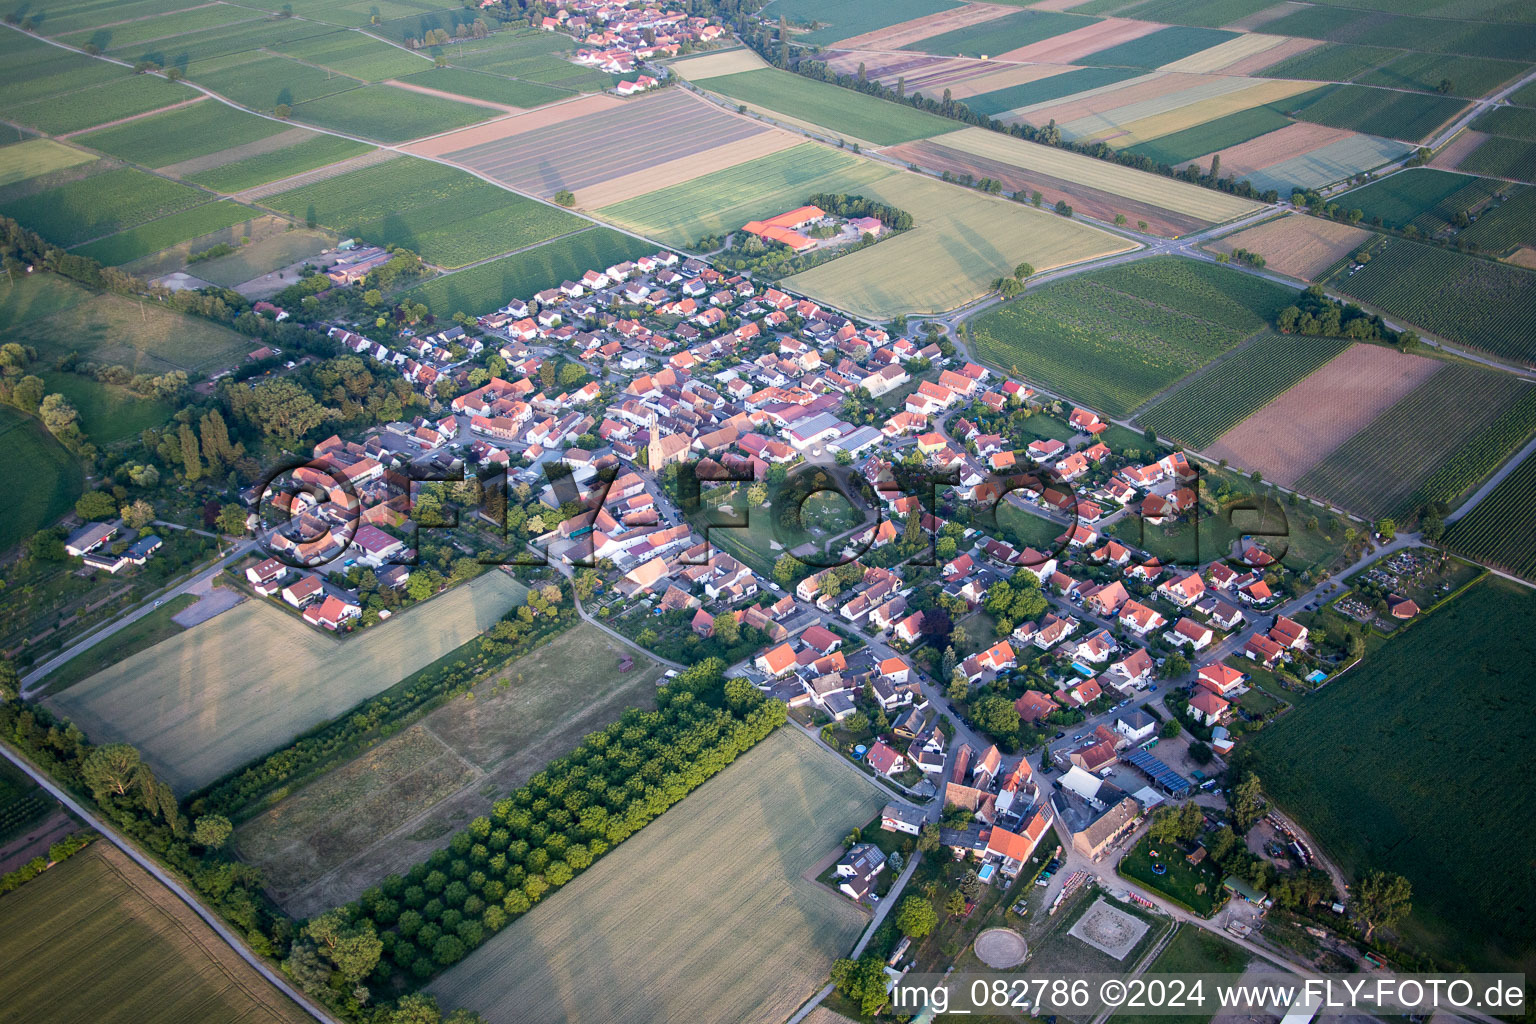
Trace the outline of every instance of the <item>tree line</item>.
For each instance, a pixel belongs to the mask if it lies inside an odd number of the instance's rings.
[[[696,664],[657,691],[656,710],[627,709],[617,722],[588,735],[574,751],[549,763],[546,768],[452,838],[449,845],[402,875],[391,875],[350,904],[331,913],[339,927],[353,937],[376,937],[379,957],[367,976],[374,982],[414,986],[456,962],[723,769],[788,719],[784,704],[766,699],[745,679],[724,680],[724,662],[712,658]]]

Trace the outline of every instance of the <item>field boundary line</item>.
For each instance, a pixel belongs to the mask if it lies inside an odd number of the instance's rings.
[[[53,136],[56,139],[71,139],[76,136],[110,128],[195,104],[209,98],[205,95],[195,97],[159,108],[142,112],[107,122]]]
[[[32,780],[142,868],[204,921],[222,941],[280,992],[287,996],[308,1015],[322,1024],[338,1024],[335,1020],[289,984],[285,978],[252,952],[218,917],[206,908],[168,872],[89,811],[68,792],[5,742],[0,742],[0,754],[29,776]]]
[[[510,113],[521,113],[529,109],[468,96],[445,90],[434,89],[427,86],[407,83],[395,78],[384,80],[381,84],[403,89],[407,91],[448,99],[468,104]]]
[[[203,3],[169,12],[159,12],[88,27],[76,31],[91,31],[144,21],[163,16],[168,13],[179,14],[189,11],[218,6],[239,6],[210,0],[210,2]],[[252,19],[244,19],[240,22],[233,22],[229,24],[241,24],[245,20],[254,20]],[[249,10],[255,9],[245,8]]]

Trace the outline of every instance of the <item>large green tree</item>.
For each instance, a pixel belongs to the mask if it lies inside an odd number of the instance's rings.
[[[905,897],[897,908],[896,925],[907,937],[920,938],[929,934],[938,922],[938,915],[930,900],[919,895]]]

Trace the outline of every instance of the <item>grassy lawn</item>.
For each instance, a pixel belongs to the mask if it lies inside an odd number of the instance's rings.
[[[996,516],[999,530],[1007,540],[1020,549],[1027,546],[1050,554],[1056,545],[1056,540],[1065,530],[1064,526],[1005,501],[996,507]]]
[[[83,473],[79,464],[43,427],[39,421],[9,406],[0,407],[0,468],[5,469],[10,484],[0,499],[0,550],[7,550],[67,513],[83,491]]]
[[[1413,885],[1413,913],[1399,930],[1409,943],[1476,969],[1529,969],[1536,964],[1536,942],[1511,907],[1528,905],[1536,895],[1536,879],[1528,872],[1508,869],[1536,845],[1536,819],[1529,796],[1508,789],[1507,758],[1521,749],[1536,720],[1529,697],[1529,673],[1522,669],[1536,652],[1536,642],[1520,625],[1536,612],[1536,594],[1490,576],[1444,607],[1369,651],[1365,661],[1256,735],[1249,745],[1267,794],[1311,832],[1352,878],[1373,867],[1402,872]],[[1422,769],[1437,760],[1455,770],[1456,799],[1433,798],[1438,782]],[[1463,685],[1446,685],[1458,677],[1469,681]]]
[[[242,335],[206,320],[178,313],[150,301],[139,301],[113,294],[98,294],[71,283],[49,282],[44,293],[24,294],[12,307],[12,314],[24,321],[0,332],[0,343],[13,341],[36,347],[43,359],[52,360],[74,351],[88,361],[123,365],[136,372],[159,374],[176,368],[192,374],[234,364],[255,345]],[[0,324],[5,322],[5,308],[0,304]],[[39,282],[27,282],[29,290]]]
[[[198,599],[195,595],[181,594],[114,634],[111,642],[96,645],[78,654],[49,675],[44,689],[44,693],[53,693],[68,687],[107,667],[114,662],[146,649],[184,630],[172,620],[172,616],[196,603]]]
[[[1184,856],[1185,851],[1173,844],[1154,844],[1149,837],[1143,837],[1123,858],[1118,867],[1119,873],[1203,916],[1209,916],[1213,911],[1221,880],[1219,871],[1212,866],[1190,867]],[[1166,873],[1159,875],[1153,872],[1154,863],[1166,866]]]

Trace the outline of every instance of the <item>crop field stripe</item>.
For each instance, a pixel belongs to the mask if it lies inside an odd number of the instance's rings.
[[[910,107],[773,68],[712,78],[704,87],[713,92],[793,118],[810,122],[835,135],[844,134],[877,145],[892,145],[953,130],[953,120]]]
[[[127,167],[123,167],[59,186],[18,201],[0,204],[0,213],[13,218],[57,244],[67,246],[115,233],[143,222],[200,204],[209,198],[206,192]]]
[[[1296,481],[1298,490],[1323,497],[1374,519],[1394,512],[1441,463],[1465,443],[1491,426],[1503,412],[1532,389],[1511,375],[1462,364],[1450,364],[1384,412],[1368,428],[1347,441]]]
[[[1536,532],[1530,528],[1536,515],[1536,458],[1528,457],[1474,508],[1450,527],[1445,537],[1447,548],[1536,583]]]
[[[216,102],[199,102],[166,113],[147,116],[122,125],[98,130],[75,137],[78,143],[146,167],[159,168],[282,133],[289,129],[283,125],[238,111]]]
[[[401,142],[466,126],[495,116],[495,112],[487,108],[378,83],[321,97],[293,106],[293,119],[389,143]]]
[[[1236,112],[1130,146],[1124,151],[1147,157],[1159,163],[1178,167],[1200,156],[1213,153],[1285,127],[1291,123],[1289,119],[1267,106],[1258,106]]]
[[[333,136],[306,132],[310,137],[291,146],[251,156],[185,175],[185,179],[222,193],[231,194],[353,158],[374,151],[370,145]]]
[[[971,26],[921,39],[901,48],[937,55],[979,57],[985,54],[996,55],[1017,49],[1095,24],[1097,20],[1075,14],[1034,10],[1023,10]]]
[[[7,1011],[30,1022],[134,1020],[135,1024],[189,1024],[196,1021],[238,1021],[244,1024],[304,1024],[312,1019],[246,964],[190,909],[124,855],[101,839],[0,901],[0,949],[8,966]]]
[[[1536,362],[1536,339],[1529,329],[1528,312],[1536,301],[1536,272],[1390,237],[1363,268],[1349,275],[1335,275],[1330,286],[1454,342],[1507,359],[1528,363]]]
[[[1158,257],[1057,282],[987,312],[973,327],[978,355],[999,368],[1113,415],[1125,415],[1179,379],[1194,372],[1264,326],[1293,295],[1289,289],[1218,266],[1171,257]]]
[[[1178,213],[1198,217],[1208,223],[1226,221],[1255,211],[1260,206],[1251,201],[1052,147],[1027,142],[978,128],[967,128],[936,137],[932,141],[976,155],[1002,161],[1027,170],[1036,170],[1063,180],[1073,181]]]
[[[1169,27],[1123,44],[1102,50],[1076,60],[1072,63],[1099,66],[1117,66],[1155,68],[1174,62],[1235,38],[1238,34],[1217,29],[1192,27]]]
[[[1513,179],[1530,184],[1536,184],[1536,142],[1491,135],[1473,151],[1459,162],[1458,169],[1469,172]]]
[[[9,550],[39,530],[54,523],[70,511],[83,490],[84,474],[81,465],[37,420],[9,406],[0,406],[0,468],[12,482],[0,495],[0,550]],[[0,341],[13,341],[13,334],[0,335]]]
[[[1223,359],[1139,416],[1140,422],[1155,429],[1158,434],[1198,450],[1208,447],[1223,433],[1345,350],[1349,343],[1332,339],[1265,333],[1239,351]]]
[[[1449,458],[1442,462],[1413,495],[1396,510],[1397,515],[1405,517],[1414,510],[1438,503],[1453,505],[1461,495],[1480,483],[1498,467],[1510,453],[1522,447],[1536,431],[1536,388],[1529,388],[1514,404],[1508,407],[1492,425],[1461,447]]]
[[[793,24],[818,23],[821,27],[811,32],[798,34],[796,40],[803,43],[824,45],[857,35],[865,34],[907,21],[961,6],[961,0],[883,0],[877,5],[864,0],[775,0],[761,10],[761,16],[770,22],[784,16]]]
[[[1004,115],[1036,104],[1048,102],[1088,90],[1116,84],[1142,75],[1142,71],[1131,69],[1101,68],[1077,68],[1024,84],[975,95],[963,100],[970,109],[980,114],[1000,118]]]
[[[1458,237],[1469,243],[1475,243],[1484,253],[1503,254],[1519,246],[1536,245],[1536,189],[1526,186],[1515,186],[1516,190],[1502,201],[1485,209],[1472,226],[1463,230]]]
[[[1536,141],[1536,109],[1513,106],[1502,106],[1491,110],[1483,114],[1472,123],[1471,129],[1489,134]]]
[[[28,140],[0,147],[0,187],[59,170],[90,162],[95,159],[93,155],[43,137]]]
[[[1296,116],[1301,119],[1353,131],[1359,131],[1412,143],[1419,142],[1467,108],[1467,101],[1453,97],[1402,92],[1355,85],[1340,85],[1325,89],[1318,97],[1300,108]]]
[[[1367,221],[1379,216],[1385,226],[1399,229],[1411,223],[1418,217],[1434,209],[1464,186],[1475,180],[1472,176],[1430,168],[1415,168],[1396,173],[1339,196],[1339,202],[1362,210]]]

